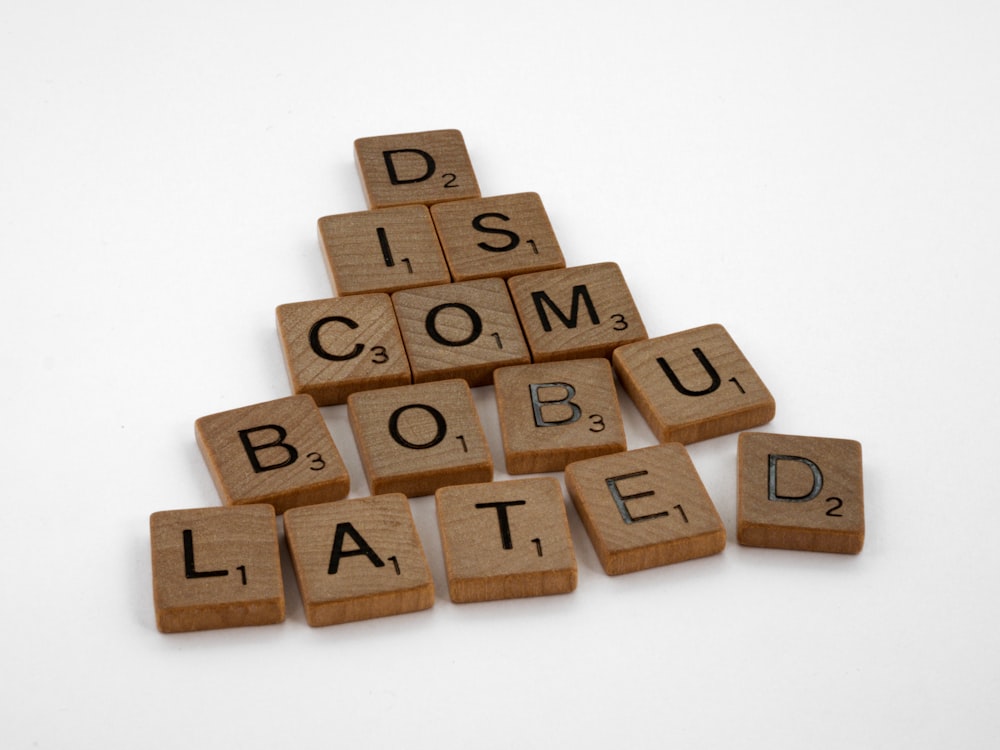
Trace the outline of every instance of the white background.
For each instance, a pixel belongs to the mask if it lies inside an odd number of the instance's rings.
[[[3,403],[0,551],[0,738],[4,747],[579,747],[974,748],[994,746],[1000,731],[1000,564],[995,422],[1000,415],[996,252],[1000,246],[1000,6],[993,2],[517,2],[479,4],[426,0],[420,3],[5,2],[0,13],[0,223]],[[179,635],[157,633],[151,596],[148,517],[153,511],[219,504],[192,433],[196,417],[289,394],[273,318],[276,305],[332,295],[316,239],[318,217],[366,208],[351,154],[355,137],[440,128],[462,129],[484,195],[538,191],[570,264],[618,261],[652,336],[714,322],[725,325],[773,392],[779,408],[769,431],[857,439],[864,447],[868,541],[858,557],[741,548],[735,541],[735,435],[689,447],[728,528],[730,546],[719,556],[616,578],[605,577],[575,512],[569,511],[580,570],[578,590],[567,596],[459,606],[448,599],[431,497],[411,501],[438,588],[436,607],[423,613],[319,629],[307,627],[291,570],[286,568],[288,619],[283,625]],[[368,491],[342,406],[324,410],[360,497]],[[492,393],[480,388],[475,395],[504,479]],[[652,434],[627,402],[630,448],[652,444]]]

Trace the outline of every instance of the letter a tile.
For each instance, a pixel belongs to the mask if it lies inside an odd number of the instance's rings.
[[[610,357],[616,347],[646,339],[647,333],[627,285],[617,264],[609,262],[526,274],[509,278],[508,284],[514,304],[520,318],[534,362],[541,362],[599,357]]]
[[[576,589],[577,569],[562,492],[558,481],[550,476],[482,484],[444,487],[436,492],[436,507],[450,595],[455,603],[485,601],[568,593]]]
[[[401,494],[385,494],[293,509],[284,515],[285,534],[303,601],[307,622],[312,626],[323,626],[412,612],[429,608],[434,602],[433,580],[413,519],[407,498]]]
[[[360,138],[355,141],[355,157],[369,207],[373,209],[417,203],[428,205],[441,202],[480,197],[479,188],[462,134],[457,130],[430,131]]]
[[[610,575],[623,574],[720,553],[726,545],[725,528],[684,446],[672,443],[615,454],[573,463],[566,467],[567,488],[605,571]]]
[[[334,298],[281,305],[276,310],[277,327],[292,389],[295,393],[308,394],[321,406],[346,403],[347,396],[352,392],[410,384],[411,378],[410,369],[389,296],[384,294],[369,294]]]
[[[166,633],[279,623],[285,618],[285,604],[274,509],[266,504],[234,508],[225,507],[164,511],[150,515],[153,592],[158,630]]]
[[[350,477],[318,407],[309,395],[298,395],[244,407],[200,418],[195,423],[198,444],[223,502],[228,505],[268,503],[280,514],[292,507],[343,499],[350,491]]]
[[[861,444],[852,440],[757,433],[743,433],[738,438],[738,542],[747,546],[853,554],[859,553],[863,547],[865,532]]]
[[[624,346],[613,353],[614,367],[624,387],[660,442],[690,443],[759,426],[771,420],[775,413],[775,400],[722,325],[709,325]]]
[[[560,471],[570,462],[626,450],[626,438],[611,366],[605,358],[499,368],[494,374],[496,398],[507,472],[513,474]]]
[[[493,464],[484,432],[467,383],[458,379],[354,393],[348,399],[348,413],[371,492],[375,494],[400,492],[410,497],[430,494],[440,487],[450,484],[490,481],[493,476]]]

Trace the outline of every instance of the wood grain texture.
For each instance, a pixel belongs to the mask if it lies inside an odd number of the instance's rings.
[[[453,129],[428,131],[358,138],[354,144],[356,164],[370,209],[418,203],[427,205],[448,201],[479,197],[480,193],[473,167],[461,132]]]
[[[198,419],[195,424],[197,442],[223,502],[228,505],[268,503],[280,514],[292,507],[336,500],[346,497],[350,489],[350,477],[318,407],[309,395],[297,395],[214,414]]]
[[[276,307],[277,328],[291,387],[294,393],[310,395],[319,406],[343,404],[351,392],[410,384],[411,380],[410,368],[389,296],[384,294],[367,294],[287,304]]]
[[[776,412],[774,399],[739,348],[721,325],[713,324],[623,346],[613,353],[612,361],[621,382],[660,442],[691,443],[755,427],[770,421]]]
[[[862,460],[861,444],[852,440],[745,432],[738,437],[738,540],[741,545],[797,550],[857,554],[863,548],[865,532]]]
[[[467,382],[455,379],[352,394],[348,399],[348,413],[370,489],[373,494],[400,492],[410,497],[430,494],[444,485],[490,481],[493,476],[493,463],[482,426]]]
[[[508,285],[534,362],[542,362],[610,356],[616,347],[648,338],[646,330],[620,269],[616,263],[608,262],[519,275],[508,279]]]
[[[427,560],[414,523],[408,500],[403,494],[385,494],[293,509],[284,515],[285,534],[308,623],[316,627],[413,612],[430,608],[434,602],[434,586]]]
[[[436,508],[450,595],[453,602],[462,603],[569,593],[576,588],[577,568],[562,492],[557,480],[550,476],[490,483],[440,488],[436,494]]]
[[[460,281],[490,277],[506,278],[524,273],[565,267],[565,260],[540,197],[536,192],[522,193],[443,203],[431,207],[431,213],[453,280]]]
[[[285,603],[274,509],[267,504],[232,508],[225,507],[162,511],[150,515],[150,528],[154,603],[158,630],[167,633],[280,623],[285,618]]]
[[[575,462],[566,467],[566,485],[575,507],[583,522],[603,568],[609,576],[629,573],[720,553],[726,546],[726,532],[721,519],[685,447],[676,442]]]
[[[530,363],[530,355],[506,286],[501,279],[483,279],[395,292],[392,299],[415,383],[461,378],[473,387],[491,384],[493,371],[500,366]]]
[[[425,206],[415,205],[326,216],[318,220],[319,239],[327,269],[337,294],[344,295],[384,292],[388,293],[401,289],[450,282],[451,278],[428,210]]]
[[[569,462],[626,450],[626,438],[611,366],[605,358],[517,366],[498,369],[494,374],[496,398],[507,472],[512,475],[562,470]]]

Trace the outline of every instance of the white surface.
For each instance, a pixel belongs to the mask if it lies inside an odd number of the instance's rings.
[[[747,747],[989,747],[1000,733],[998,493],[992,480],[1000,406],[997,278],[1000,183],[1000,6],[990,2],[423,3],[8,3],[0,14],[0,307],[5,325],[2,453],[0,738],[4,747]],[[282,626],[166,636],[153,625],[147,519],[152,511],[219,503],[192,436],[196,417],[289,393],[273,320],[275,305],[332,294],[314,235],[317,217],[365,208],[351,150],[356,137],[450,127],[463,130],[484,195],[539,191],[570,264],[619,261],[652,336],[716,321],[725,324],[778,400],[771,431],[858,439],[864,447],[868,536],[858,557],[745,549],[735,543],[735,435],[691,446],[692,456],[729,529],[730,545],[721,556],[617,578],[605,577],[575,513],[570,515],[580,569],[579,588],[570,596],[465,606],[448,601],[431,498],[412,501],[438,587],[437,606],[425,613],[321,629],[306,626],[293,578],[287,569],[288,619]],[[343,409],[325,410],[360,495],[368,493]],[[491,393],[480,388],[477,400],[495,448],[500,447]],[[651,444],[651,434],[628,404],[630,447]]]

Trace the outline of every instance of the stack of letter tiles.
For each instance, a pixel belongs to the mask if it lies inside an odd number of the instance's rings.
[[[864,539],[861,449],[857,441],[744,431],[771,421],[776,410],[773,398],[733,338],[717,323],[651,338],[619,267],[611,262],[568,267],[539,196],[531,192],[482,198],[462,134],[454,129],[358,139],[354,152],[370,210],[322,217],[318,223],[320,244],[337,297],[278,306],[275,318],[293,395],[204,417],[194,423],[197,441],[224,506],[155,512],[150,519],[154,600],[159,630],[173,632],[282,622],[285,612],[276,514],[283,514],[284,534],[309,625],[319,626],[422,610],[435,604],[433,579],[411,514],[410,498],[434,494],[450,598],[466,602],[567,593],[576,589],[577,569],[561,482],[549,475],[493,482],[494,464],[470,387],[494,386],[507,474],[565,473],[565,486],[607,574],[617,575],[721,553],[727,532],[684,445],[738,431],[738,541],[743,545],[858,554]],[[350,478],[319,407],[345,404],[372,496],[350,498]],[[660,444],[628,451],[615,381],[635,403]]]

